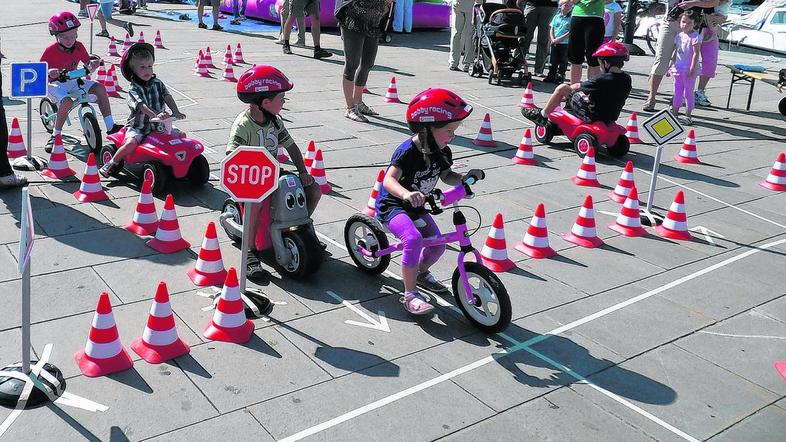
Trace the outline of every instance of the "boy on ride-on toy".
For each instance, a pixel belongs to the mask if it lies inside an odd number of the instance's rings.
[[[285,127],[283,121],[279,115],[286,100],[285,93],[293,88],[294,84],[277,68],[267,65],[256,65],[244,72],[239,78],[236,89],[238,98],[249,107],[237,116],[232,126],[226,150],[227,155],[239,146],[256,146],[265,147],[275,158],[279,145],[284,147],[296,169],[306,196],[306,206],[309,216],[313,214],[322,194],[319,187],[307,170],[299,148]],[[247,275],[251,280],[261,278],[264,274],[253,246],[248,249]],[[256,238],[257,223],[250,224],[250,238]]]
[[[414,97],[408,106],[406,116],[409,127],[414,134],[396,148],[376,201],[376,215],[402,243],[401,273],[404,285],[404,294],[402,301],[407,311],[416,315],[428,314],[434,307],[415,290],[417,285],[437,293],[448,292],[447,288],[430,273],[429,268],[436,263],[445,250],[445,245],[423,248],[423,238],[439,235],[440,231],[432,217],[423,207],[426,195],[432,192],[440,179],[448,185],[460,185],[467,176],[482,179],[483,172],[474,168],[463,176],[451,170],[452,154],[448,144],[455,136],[455,132],[472,111],[472,107],[450,90],[435,88],[425,90]],[[423,226],[417,226],[415,221],[421,221]],[[406,202],[412,208],[405,208]]]
[[[601,121],[608,124],[616,121],[631,90],[631,76],[621,70],[625,61],[629,60],[629,52],[623,44],[615,41],[611,41],[602,44],[592,55],[598,59],[603,72],[597,76],[579,83],[575,83],[570,85],[562,84],[556,88],[543,109],[539,108],[521,109],[522,115],[532,121],[539,126],[545,126],[549,120],[549,114],[560,105],[563,100],[567,100],[566,109],[570,107],[570,112],[588,122]]]
[[[155,130],[162,131],[162,123],[152,123],[151,118],[167,119],[171,116],[164,110],[167,105],[172,111],[172,116],[179,119],[186,118],[179,110],[176,103],[164,84],[153,72],[154,56],[154,47],[148,43],[135,43],[124,53],[121,62],[121,73],[130,83],[128,95],[128,102],[131,112],[126,123],[126,131],[124,141],[111,160],[107,162],[98,170],[103,177],[108,177],[116,173],[121,161],[139,145],[145,136]]]
[[[55,37],[56,42],[46,48],[39,61],[48,62],[48,94],[57,103],[58,109],[54,125],[53,137],[61,134],[62,128],[72,107],[73,101],[70,93],[78,87],[77,80],[71,80],[64,78],[61,74],[65,71],[76,70],[81,62],[91,73],[99,66],[99,60],[90,56],[82,43],[77,40],[78,30],[81,24],[77,17],[67,11],[63,11],[54,15],[49,19],[48,26],[50,34]],[[108,97],[104,86],[94,81],[88,80],[83,80],[85,89],[91,94],[96,95],[99,108],[103,116],[108,135],[116,132],[123,127],[114,122]]]

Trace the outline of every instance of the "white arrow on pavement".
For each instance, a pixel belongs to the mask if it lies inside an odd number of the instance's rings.
[[[348,308],[369,322],[360,322],[352,320],[345,320],[346,324],[359,326],[373,329],[390,333],[390,331],[387,320],[383,311],[378,311],[379,320],[377,321],[368,314],[349,302],[345,300],[335,293],[331,291],[325,291],[328,295],[340,302]]]
[[[718,233],[707,228],[703,226],[696,226],[688,230],[702,234],[707,242],[711,244],[715,244],[712,238],[714,237],[717,238],[724,239],[725,237]]]

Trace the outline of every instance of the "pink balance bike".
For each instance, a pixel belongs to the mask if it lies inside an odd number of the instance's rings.
[[[457,267],[452,276],[452,291],[459,307],[467,319],[476,327],[487,333],[495,333],[504,330],[511,321],[512,309],[508,293],[504,285],[496,275],[482,264],[480,253],[472,245],[466,223],[466,219],[457,203],[464,198],[471,198],[473,194],[469,186],[474,183],[474,178],[469,178],[466,182],[444,192],[438,189],[425,197],[429,213],[437,215],[443,212],[444,207],[452,206],[455,231],[424,239],[423,246],[427,247],[458,242],[460,249],[457,260]],[[403,245],[399,242],[390,246],[385,228],[380,221],[363,214],[354,214],[347,220],[344,231],[344,239],[351,258],[361,271],[371,274],[378,274],[384,271],[390,263],[392,253],[403,250]],[[474,256],[474,262],[465,260],[467,254]]]
[[[570,112],[567,100],[565,108],[558,107],[549,114],[549,122],[544,126],[536,125],[535,130],[535,137],[541,144],[549,144],[554,136],[565,135],[573,144],[575,150],[579,157],[583,158],[592,146],[597,153],[603,148],[610,157],[621,157],[627,154],[630,147],[625,128],[615,123],[607,124],[601,121],[588,122]]]

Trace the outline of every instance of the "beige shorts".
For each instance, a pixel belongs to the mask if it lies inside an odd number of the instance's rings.
[[[665,75],[669,67],[675,44],[674,41],[676,36],[680,31],[678,21],[661,21],[657,47],[656,48],[655,59],[651,71],[651,75]]]

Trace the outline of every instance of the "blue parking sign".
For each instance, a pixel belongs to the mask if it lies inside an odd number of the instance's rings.
[[[30,98],[43,97],[47,95],[47,79],[48,64],[45,62],[28,62],[24,63],[11,63],[11,98]]]

